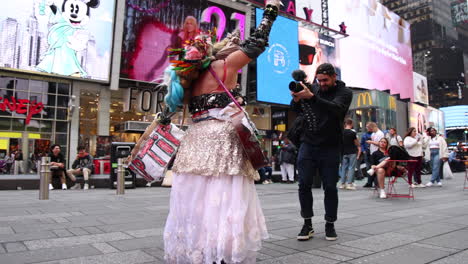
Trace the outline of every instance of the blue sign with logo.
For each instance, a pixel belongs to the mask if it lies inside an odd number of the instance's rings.
[[[292,98],[288,87],[289,83],[293,80],[291,76],[291,72],[299,68],[298,24],[298,22],[293,20],[278,16],[271,30],[269,41],[269,46],[266,50],[257,60],[257,101],[279,104],[289,105]],[[263,15],[263,10],[256,8],[256,23],[259,24]]]

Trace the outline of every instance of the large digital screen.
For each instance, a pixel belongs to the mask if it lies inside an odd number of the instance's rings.
[[[340,39],[337,47],[341,64],[341,78],[348,86],[369,89],[388,90],[393,94],[400,94],[400,98],[413,100],[413,73],[410,31],[410,24],[388,9],[376,0],[365,1],[359,0],[328,0],[330,28],[339,29],[340,23],[345,22],[348,37]]]
[[[455,26],[458,26],[464,24],[468,24],[468,0],[456,0],[451,3],[451,7],[452,21]]]
[[[315,78],[315,74],[317,67],[321,64],[326,63],[330,63],[334,65],[337,72],[338,78],[340,78],[341,69],[340,68],[339,61],[336,56],[335,47],[336,47],[335,40],[330,37],[299,26],[299,36],[298,34],[299,42],[299,60],[300,68],[307,74],[309,83],[313,83]]]
[[[440,133],[445,133],[445,126],[444,115],[443,111],[437,109],[432,107],[426,107],[416,104],[412,103],[408,103],[409,127],[415,127],[418,133],[424,133],[428,127],[432,127],[436,129]]]
[[[468,128],[468,105],[459,105],[457,106],[453,106],[440,108],[440,110],[444,112],[445,116],[445,125],[447,129],[452,128]]]
[[[269,45],[263,54],[258,57],[257,62],[257,101],[287,105],[289,105],[292,98],[288,87],[289,83],[293,80],[291,76],[291,72],[299,68],[298,26],[298,22],[278,15],[270,33]],[[262,18],[263,10],[256,8],[256,23],[259,24]]]
[[[124,36],[122,46],[121,77],[137,80],[151,82],[161,77],[165,68],[169,65],[168,48],[181,48],[185,40],[192,38],[200,32],[213,31],[216,27],[217,40],[222,39],[228,33],[238,28],[241,34],[241,40],[245,37],[246,13],[237,9],[217,4],[204,0],[185,1],[181,0],[154,0],[152,1],[126,1],[126,12]]]
[[[89,79],[108,82],[109,80],[113,33],[114,9],[115,1],[93,0],[86,1],[82,0],[16,0],[12,1],[2,1],[2,7],[0,11],[0,68],[34,71],[42,73],[55,74],[64,76]]]
[[[427,108],[423,106],[416,104],[412,103],[408,103],[409,126],[410,127],[415,127],[418,133],[422,134],[423,133],[424,133],[429,126],[429,124],[427,112]]]
[[[428,85],[427,78],[424,76],[415,72],[413,72],[413,80],[414,98],[414,102],[418,102],[427,105],[429,104],[428,87]]]

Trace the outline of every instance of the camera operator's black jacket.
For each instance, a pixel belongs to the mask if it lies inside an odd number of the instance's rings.
[[[318,85],[315,84],[309,87],[314,94],[313,98],[306,100],[302,100],[296,103],[293,99],[291,103],[292,110],[303,116],[305,121],[305,130],[301,137],[301,142],[306,142],[313,145],[320,146],[334,146],[341,147],[343,140],[343,122],[352,100],[352,92],[343,81],[337,80],[335,87],[330,87],[328,91],[321,91]]]

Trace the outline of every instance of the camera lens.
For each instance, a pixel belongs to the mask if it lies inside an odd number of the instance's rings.
[[[297,87],[297,83],[293,81],[289,83],[289,90],[295,92],[296,92]]]

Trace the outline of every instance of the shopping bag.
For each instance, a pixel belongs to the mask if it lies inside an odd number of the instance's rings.
[[[156,121],[156,125],[150,125],[149,129],[154,129],[147,138],[142,136],[142,141],[137,143],[134,154],[132,152],[131,160],[128,166],[132,171],[140,175],[149,182],[160,181],[164,176],[169,165],[174,159],[182,139],[185,134],[185,132],[173,124],[162,124]]]
[[[444,162],[443,167],[443,174],[445,179],[453,179],[454,177],[449,165],[449,162]]]

